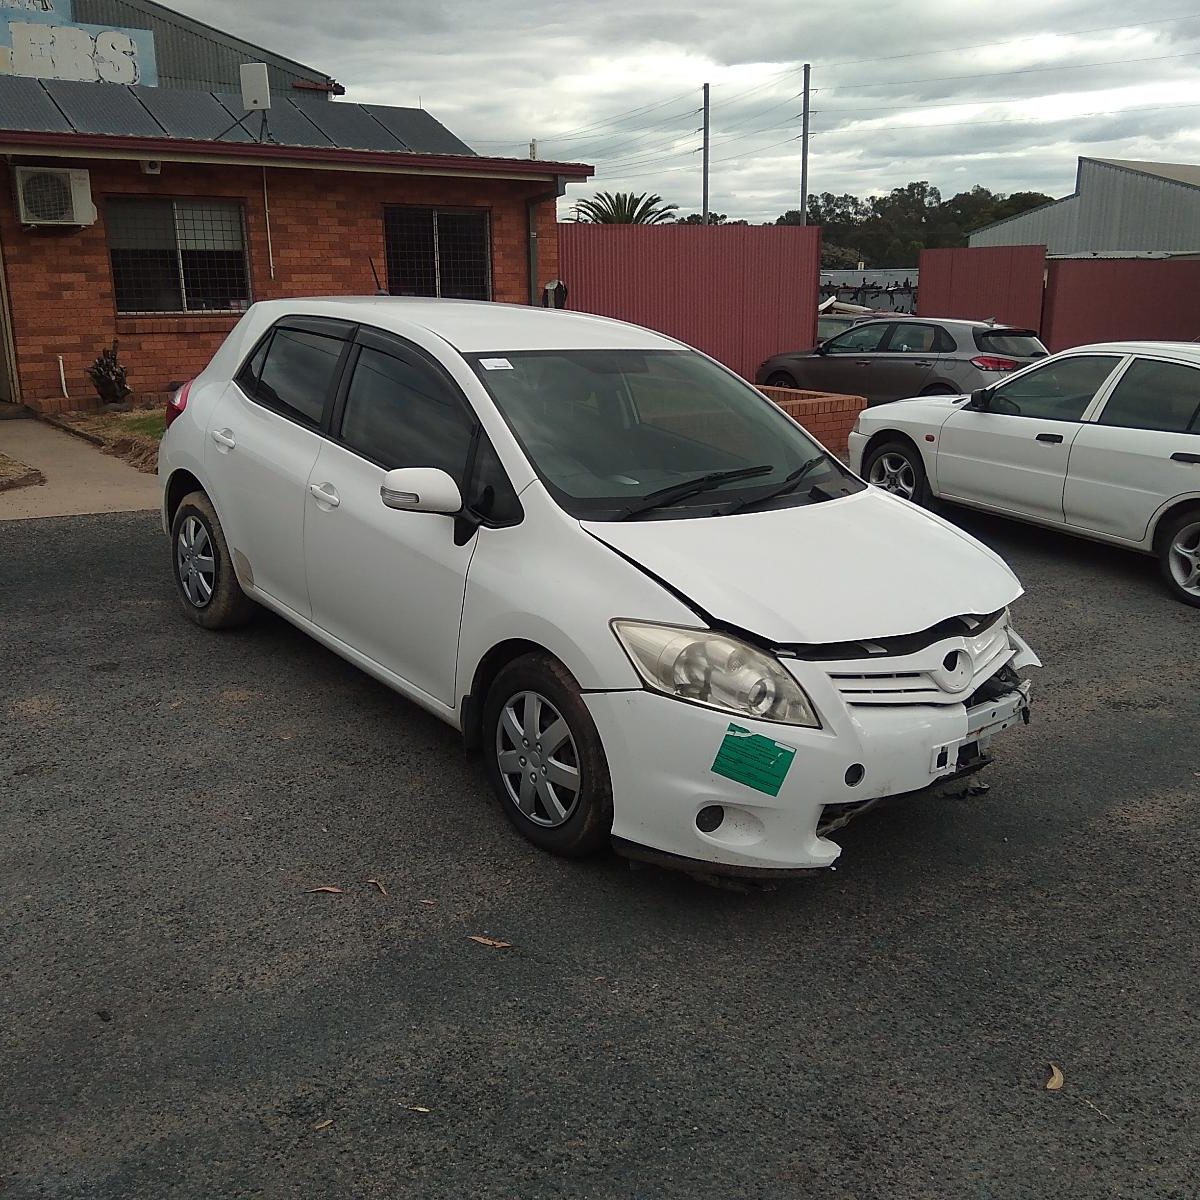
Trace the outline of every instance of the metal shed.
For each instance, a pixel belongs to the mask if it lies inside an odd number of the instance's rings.
[[[1076,191],[1069,196],[976,231],[970,237],[970,247],[1044,245],[1050,255],[1109,254],[1115,252],[1200,252],[1200,165],[1086,158],[1079,158]]]

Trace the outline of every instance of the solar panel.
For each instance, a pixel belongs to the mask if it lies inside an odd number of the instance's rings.
[[[75,131],[83,133],[150,137],[162,137],[165,131],[136,99],[129,87],[123,85],[59,80],[44,80],[43,86],[69,120]]]
[[[419,109],[374,105],[363,105],[365,109],[382,124],[409,149],[421,153],[474,155],[474,151],[423,109]]]
[[[326,134],[335,145],[344,148],[392,152],[401,152],[409,148],[376,120],[359,104],[320,100],[302,101],[292,100],[293,104],[312,120],[322,132]]]
[[[213,140],[230,128],[235,119],[211,93],[150,86],[132,86],[131,90],[165,130],[170,137],[191,140]],[[242,127],[234,127],[221,141],[250,141],[255,139]],[[257,133],[258,118],[253,117],[245,123]]]
[[[0,76],[0,129],[45,132],[71,132],[71,127],[36,79],[13,76]]]
[[[272,107],[268,112],[268,128],[276,143],[285,145],[327,147],[333,144],[308,118],[285,98],[273,96]],[[216,97],[229,112],[231,122],[244,114],[241,97],[236,93],[215,93]],[[261,118],[258,114],[252,113],[246,120],[246,127],[252,131],[256,141]]]

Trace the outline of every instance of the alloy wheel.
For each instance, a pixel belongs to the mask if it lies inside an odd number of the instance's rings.
[[[195,608],[204,608],[209,604],[215,588],[216,566],[212,542],[207,528],[196,516],[188,515],[180,525],[176,543],[176,558],[177,574],[183,593]]]
[[[496,729],[495,750],[502,780],[509,798],[522,814],[536,824],[549,828],[564,824],[577,809],[581,788],[580,760],[575,741],[565,720],[554,704],[536,691],[522,691],[512,696],[503,707]]]
[[[879,456],[872,465],[868,478],[870,483],[909,500],[914,498],[916,491],[916,475],[912,464],[901,454],[888,452]]]
[[[1171,543],[1169,553],[1169,564],[1172,575],[1179,587],[1190,595],[1200,597],[1200,520],[1184,526],[1177,531]]]

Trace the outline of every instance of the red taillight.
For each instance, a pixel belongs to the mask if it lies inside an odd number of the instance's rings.
[[[168,402],[165,414],[165,427],[169,428],[175,419],[185,410],[192,381],[188,381],[172,397]]]
[[[1021,363],[1011,358],[987,355],[980,355],[970,360],[971,364],[982,370],[989,371],[1009,371],[1017,369]]]

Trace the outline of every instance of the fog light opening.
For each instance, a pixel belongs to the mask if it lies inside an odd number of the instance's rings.
[[[696,818],[696,826],[699,831],[710,834],[716,831],[724,821],[725,814],[724,807],[717,805],[709,805],[700,810]]]
[[[844,776],[847,786],[854,787],[861,783],[865,776],[865,769],[862,764],[854,763],[846,771]]]

